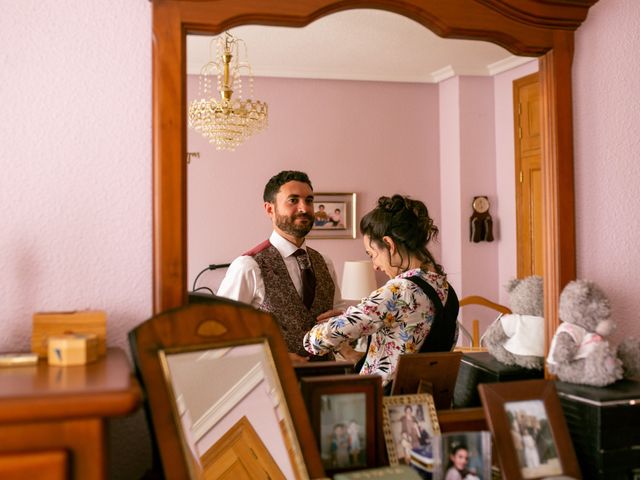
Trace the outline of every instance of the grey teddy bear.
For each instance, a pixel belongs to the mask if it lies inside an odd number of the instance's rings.
[[[482,338],[482,344],[495,359],[506,365],[513,365],[531,369],[544,369],[544,310],[543,279],[539,276],[530,276],[522,279],[513,279],[505,286],[509,294],[509,306],[514,314],[501,316],[489,326]]]
[[[612,319],[609,300],[600,288],[593,282],[582,280],[575,280],[567,284],[561,293],[559,301],[559,316],[561,323],[554,335],[547,359],[548,370],[562,381],[595,386],[605,386],[615,382],[625,376],[636,376],[640,371],[640,341],[632,337],[627,338],[616,349],[606,338],[613,332],[615,325]]]

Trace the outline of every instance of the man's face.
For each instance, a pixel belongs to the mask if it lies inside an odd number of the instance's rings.
[[[314,219],[313,200],[313,191],[306,183],[297,181],[291,181],[282,185],[276,196],[274,203],[265,202],[265,208],[272,221],[274,227],[286,236],[291,236],[297,238],[304,238],[312,228]]]

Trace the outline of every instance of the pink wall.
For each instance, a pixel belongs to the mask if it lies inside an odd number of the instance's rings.
[[[440,221],[440,197],[438,155],[438,94],[437,85],[348,81],[255,78],[255,97],[269,102],[270,116],[268,129],[250,139],[234,152],[220,152],[208,144],[199,133],[189,129],[189,151],[200,151],[200,157],[189,164],[189,288],[197,273],[208,264],[228,262],[270,235],[271,224],[263,209],[262,194],[266,180],[282,169],[299,169],[308,172],[316,192],[357,192],[356,222],[372,208],[380,195],[405,194],[425,201],[437,225]],[[310,240],[309,244],[332,257],[340,280],[344,260],[365,259],[363,245],[359,233],[357,239]],[[210,285],[215,290],[224,272],[205,273],[197,286]],[[197,92],[197,77],[191,77],[189,86]],[[435,253],[439,255],[439,245],[435,245]]]
[[[33,311],[46,309],[103,308],[109,315],[108,342],[126,348],[126,332],[151,315],[151,58],[150,3],[146,1],[61,0],[55,3],[23,0],[3,3],[0,18],[0,103],[5,118],[0,123],[0,201],[4,234],[0,235],[0,350],[28,350]],[[638,143],[640,67],[633,54],[640,50],[640,3],[635,0],[600,0],[591,10],[585,24],[577,31],[574,67],[574,117],[578,275],[598,282],[610,297],[619,328],[617,337],[639,333],[635,304],[640,257],[634,254],[640,231],[638,200],[633,197],[640,175],[637,159],[640,148]],[[111,467],[113,478],[137,478],[150,462],[143,419],[140,415],[112,423]],[[316,154],[282,144],[276,153],[251,150],[256,161],[243,168],[258,172],[262,179],[278,168],[299,165],[293,160]],[[377,170],[367,167],[355,183],[322,172],[319,167],[310,171],[318,187],[362,191]],[[372,153],[373,147],[351,148],[347,155],[316,139],[315,148],[331,158],[366,158],[358,152]],[[250,185],[242,191],[257,194],[243,205],[224,202],[240,222],[251,208],[260,208],[257,185]],[[345,241],[327,240],[318,246],[333,255],[343,247]],[[229,260],[228,252],[218,256],[212,250],[196,264]],[[256,220],[254,238],[260,240],[269,228],[265,220]],[[373,203],[374,194],[360,202],[361,212]],[[437,142],[439,127],[430,120],[434,130],[427,140]],[[369,140],[378,148],[385,148],[379,134]],[[265,166],[267,153],[276,164]],[[501,158],[499,142],[495,154]]]
[[[640,327],[638,310],[640,259],[637,247],[640,236],[640,201],[637,194],[640,177],[640,137],[637,132],[640,121],[640,64],[637,53],[640,49],[640,3],[636,0],[602,0],[590,9],[588,19],[577,32],[574,65],[574,123],[578,276],[597,282],[611,299],[613,317],[618,323],[617,340],[626,335],[640,335]]]
[[[462,225],[460,220],[461,202],[461,192],[460,179],[461,169],[460,104],[459,92],[460,78],[454,77],[439,84],[440,140],[441,186],[443,194],[448,199],[442,203],[442,217],[440,233],[440,239],[449,239],[443,244],[442,253],[442,263],[446,268],[449,280],[459,294],[461,294],[463,265],[461,256],[463,237]]]
[[[510,257],[502,258],[501,246],[503,242],[500,227],[501,218],[495,205],[499,198],[506,202],[514,202],[514,196],[505,197],[498,189],[496,166],[496,129],[505,127],[496,124],[494,110],[494,95],[511,94],[511,85],[504,85],[506,92],[495,92],[494,79],[490,77],[454,77],[439,84],[441,176],[443,231],[443,263],[449,272],[449,278],[460,298],[469,295],[481,295],[491,299],[498,299],[498,259],[515,265],[515,256],[508,249],[504,250]],[[470,224],[473,196],[487,195],[492,205],[490,212],[494,220],[494,242],[470,242]],[[471,319],[479,319],[481,333],[495,317],[495,312],[483,308],[467,307],[462,310],[462,321],[467,330],[472,330]]]
[[[2,116],[0,123],[0,204],[2,224],[0,239],[0,351],[29,351],[32,313],[41,310],[105,309],[108,315],[108,344],[128,350],[126,333],[151,313],[151,2],[123,0],[64,0],[53,2],[26,0],[17,2],[2,2],[0,21],[0,101]],[[142,414],[112,422],[111,467],[113,478],[138,478],[149,464],[148,436]]]

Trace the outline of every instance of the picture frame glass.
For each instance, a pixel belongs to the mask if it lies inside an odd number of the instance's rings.
[[[504,407],[508,420],[513,438],[513,444],[516,451],[518,462],[523,479],[533,479],[543,477],[561,475],[563,471],[558,452],[552,433],[549,416],[541,399],[505,402]]]
[[[377,467],[385,465],[384,446],[381,424],[382,398],[382,379],[377,375],[344,374],[300,378],[300,385],[320,454],[322,464],[328,477],[338,473]]]
[[[321,404],[320,421],[320,449],[323,465],[329,470],[362,467],[366,466],[366,452],[364,447],[367,443],[366,414],[367,401],[365,392],[321,395],[320,400]]]
[[[356,221],[355,217],[356,207],[356,193],[332,193],[314,192],[314,223],[311,231],[306,238],[356,238]]]
[[[443,434],[437,438],[434,444],[434,478],[439,479],[462,478],[469,480],[492,480],[492,467],[491,456],[492,450],[491,433],[487,431],[468,431],[466,432],[455,432]]]
[[[429,470],[433,463],[433,439],[441,433],[432,396],[428,394],[417,394],[415,395],[392,396],[383,398],[383,428],[390,465],[421,463]]]

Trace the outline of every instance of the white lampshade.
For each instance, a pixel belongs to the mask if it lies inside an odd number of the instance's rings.
[[[369,260],[361,261],[346,261],[344,265],[341,290],[343,299],[348,300],[360,300],[367,296],[377,288],[376,280],[372,262]]]

